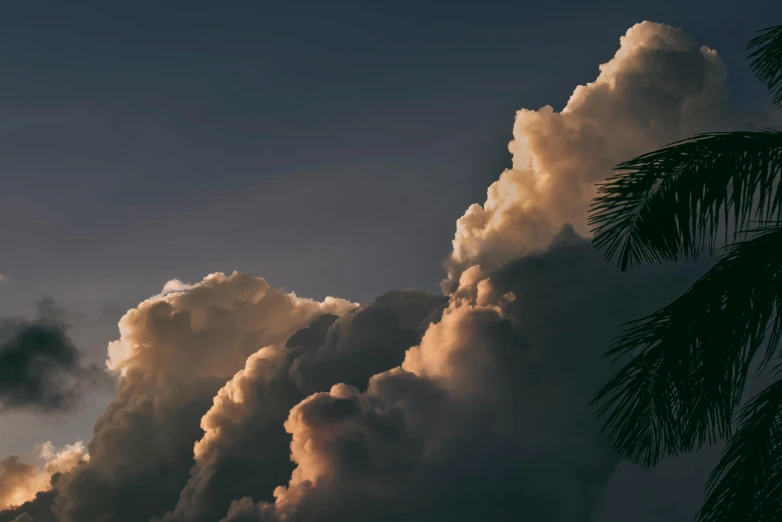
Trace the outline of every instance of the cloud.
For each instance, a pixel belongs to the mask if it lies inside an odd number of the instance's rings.
[[[217,393],[212,407],[200,421],[205,435],[194,446],[195,462],[189,482],[182,492],[176,508],[166,516],[166,521],[197,522],[214,522],[224,514],[237,494],[271,498],[273,488],[288,479],[293,469],[289,456],[290,439],[282,426],[291,409],[313,392],[326,391],[335,383],[346,382],[364,389],[370,376],[402,363],[407,348],[419,342],[432,314],[446,305],[446,298],[415,291],[392,291],[341,317],[323,315],[292,336],[285,345],[267,346],[249,357],[244,368]]]
[[[0,284],[6,283],[9,279],[7,275],[0,273]]]
[[[43,466],[36,466],[22,462],[18,456],[10,456],[0,462],[0,507],[18,506],[34,498],[37,492],[49,489],[53,475],[68,472],[81,463],[89,460],[85,447],[81,442],[66,446],[58,452],[51,442],[47,442],[36,449],[37,456],[43,461]]]
[[[35,498],[15,508],[0,511],[0,522],[30,522],[30,518],[35,522],[58,522],[52,512],[52,508],[56,494],[57,494],[56,485],[59,475],[52,476],[52,483],[53,489],[39,492],[35,495]]]
[[[599,357],[622,322],[650,312],[681,291],[707,263],[647,267],[623,275],[602,259],[585,238],[586,209],[597,181],[605,177],[615,162],[697,131],[744,125],[742,117],[730,111],[724,86],[725,68],[715,52],[702,47],[680,30],[645,22],[628,30],[615,57],[602,67],[597,81],[577,88],[564,110],[519,111],[514,129],[514,165],[493,184],[483,205],[473,205],[457,223],[453,252],[446,263],[448,298],[416,292],[390,292],[364,307],[330,297],[321,303],[271,288],[265,280],[238,274],[214,274],[193,285],[172,280],[156,295],[125,314],[119,325],[121,337],[109,346],[107,367],[119,374],[118,394],[95,425],[89,462],[57,477],[52,490],[13,510],[0,512],[0,522],[9,522],[27,512],[38,522],[157,522],[320,521],[537,520],[550,522],[610,520],[621,515],[602,509],[608,489],[615,487],[619,461],[604,439],[587,402],[613,369]]]
[[[453,299],[439,321],[430,325],[419,344],[408,350],[401,366],[372,377],[366,392],[342,383],[307,398],[292,409],[284,426],[292,438],[291,455],[296,466],[286,487],[276,488],[274,502],[255,503],[237,498],[225,521],[372,520],[504,520],[520,518],[561,522],[592,520],[599,508],[610,477],[619,461],[603,438],[587,401],[611,370],[608,362],[599,358],[618,323],[659,304],[684,285],[701,266],[655,268],[628,275],[615,272],[588,243],[567,226],[544,253],[524,257],[490,274],[473,294]]]
[[[286,486],[276,489],[274,503],[237,499],[224,520],[431,520],[434,516],[455,520],[527,518],[533,520],[593,520],[601,511],[602,500],[618,460],[604,442],[587,401],[611,370],[598,358],[622,321],[653,310],[705,268],[703,264],[646,269],[625,276],[615,272],[575,232],[585,234],[587,209],[596,182],[606,177],[614,163],[695,132],[745,126],[743,118],[730,110],[724,82],[726,69],[714,51],[701,47],[683,31],[646,22],[630,28],[613,60],[603,66],[597,82],[577,88],[564,110],[519,111],[514,131],[514,165],[489,190],[486,204],[472,206],[458,224],[444,289],[453,293],[448,311],[426,332],[420,346],[410,349],[401,367],[373,377],[366,392],[342,384],[308,398],[293,409],[285,425],[292,438],[292,457],[297,466]],[[575,229],[561,231],[564,223],[573,223]]]
[[[52,299],[44,299],[38,303],[38,316],[35,320],[21,319],[0,319],[0,410],[29,409],[47,413],[66,411],[74,407],[88,389],[107,381],[103,371],[96,366],[83,364],[80,353],[68,336],[68,325],[63,321],[68,315]]]
[[[595,183],[605,179],[615,164],[697,132],[720,131],[766,125],[767,116],[739,114],[731,110],[725,82],[726,67],[715,51],[703,46],[682,30],[661,24],[643,22],[630,28],[620,41],[620,48],[611,60],[600,66],[600,74],[594,82],[577,87],[564,108],[557,113],[550,105],[537,110],[523,109],[517,112],[510,149],[514,165],[489,187],[484,204],[473,204],[457,222],[452,252],[445,263],[449,275],[443,282],[444,291],[453,290],[463,270],[476,264],[490,271],[519,256],[545,247],[564,223],[572,223],[580,234],[587,234],[588,205],[595,195]]]
[[[27,500],[37,492],[46,488],[48,480],[47,476],[43,484],[36,480],[38,476],[37,470],[32,466],[21,461],[18,456],[11,456],[0,461],[0,506],[4,507],[14,506],[22,503]]]
[[[121,338],[109,345],[107,367],[112,370],[126,371],[137,369],[172,371],[182,366],[201,374],[220,375],[232,374],[259,345],[283,342],[302,325],[321,313],[343,313],[356,305],[345,300],[328,297],[321,303],[308,299],[304,299],[271,287],[263,279],[235,273],[230,276],[218,273],[206,277],[200,284],[188,285],[176,280],[167,282],[161,293],[147,300],[125,314],[119,324]],[[188,335],[195,343],[187,349],[180,349],[178,345],[167,349],[156,349],[157,345],[168,342],[172,338],[181,343],[186,342]],[[223,341],[216,336],[227,331],[234,337],[228,340],[231,350],[214,350],[214,342]],[[263,318],[262,322],[256,323],[259,317]]]
[[[201,436],[200,419],[209,408],[216,393],[245,363],[247,357],[264,346],[284,343],[291,335],[322,314],[340,315],[356,306],[344,300],[329,298],[321,302],[301,298],[272,287],[263,279],[235,273],[231,275],[212,274],[199,283],[148,299],[126,313],[119,322],[121,337],[109,346],[107,366],[120,374],[116,396],[96,423],[89,446],[90,462],[62,476],[58,482],[54,508],[58,522],[80,522],[88,520],[134,521],[145,520],[174,506],[179,493],[187,482],[189,470],[193,464],[193,445]]]

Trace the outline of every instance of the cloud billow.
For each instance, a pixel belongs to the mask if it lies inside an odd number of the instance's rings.
[[[323,315],[292,336],[284,346],[267,346],[251,356],[242,369],[217,394],[212,407],[200,421],[205,434],[194,446],[195,466],[174,510],[165,517],[165,521],[190,522],[210,522],[222,517],[239,490],[248,495],[267,495],[270,500],[274,488],[289,477],[294,468],[289,455],[290,439],[283,426],[292,408],[313,392],[326,391],[336,382],[347,382],[363,388],[371,376],[403,361],[407,349],[418,342],[432,312],[445,306],[447,298],[416,291],[395,291],[384,294],[371,303],[350,311],[343,316]]]
[[[97,422],[88,449],[90,461],[58,476],[53,488],[15,509],[0,512],[0,522],[10,522],[27,513],[37,522],[301,522],[529,520],[551,522],[615,522],[598,516],[619,460],[605,440],[587,402],[612,369],[600,356],[622,322],[649,312],[675,296],[709,261],[618,272],[590,247],[585,215],[596,185],[616,162],[696,132],[766,124],[766,115],[742,115],[731,110],[725,86],[726,68],[717,54],[677,28],[646,22],[630,28],[594,82],[577,87],[564,109],[521,110],[517,115],[512,143],[513,163],[489,189],[485,203],[472,205],[457,222],[453,250],[446,261],[445,297],[412,291],[390,292],[363,306],[332,298],[319,302],[275,289],[262,279],[240,274],[213,274],[193,286],[174,281],[161,292],[128,312],[120,322],[121,338],[109,346],[108,368],[120,374],[117,395]],[[693,513],[670,513],[673,522],[688,520]]]
[[[609,363],[598,357],[612,337],[616,323],[663,302],[675,289],[682,289],[699,265],[642,271],[629,276],[617,273],[570,227],[564,228],[545,252],[524,257],[490,274],[473,294],[452,300],[439,322],[431,324],[418,346],[411,348],[400,366],[372,377],[365,392],[343,383],[309,397],[292,409],[284,426],[292,438],[291,454],[296,466],[286,486],[275,489],[275,501],[256,503],[249,499],[237,499],[223,522],[243,521],[440,520],[461,521],[523,519],[559,522],[592,520],[619,459],[605,441],[588,404],[591,394],[610,373]]]
[[[644,22],[630,28],[620,40],[620,48],[611,60],[600,66],[600,73],[594,81],[577,87],[563,109],[559,112],[548,106],[535,110],[523,109],[517,112],[509,149],[514,163],[489,187],[484,204],[473,203],[457,222],[452,252],[445,262],[447,277],[442,284],[448,292],[456,286],[461,273],[471,266],[478,265],[488,272],[517,257],[545,247],[564,223],[572,223],[579,234],[586,235],[589,204],[596,194],[595,184],[608,176],[615,164],[696,133],[755,128],[769,125],[776,113],[749,114],[732,111],[726,86],[727,68],[715,50],[701,45],[683,30],[660,24]]]

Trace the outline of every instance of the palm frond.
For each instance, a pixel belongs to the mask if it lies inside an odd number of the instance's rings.
[[[748,42],[746,49],[749,53],[750,65],[753,71],[758,78],[770,91],[774,105],[782,109],[782,25],[762,29],[759,35]]]
[[[782,520],[782,380],[778,380],[755,397],[741,410],[738,420],[739,426],[736,433],[729,443],[719,463],[711,475],[707,485],[707,499],[697,518],[698,522],[732,522],[736,521],[767,522]]]
[[[709,252],[714,253],[718,226],[732,227],[736,235],[744,233],[752,220],[782,222],[782,193],[779,182],[782,175],[782,132],[771,130],[703,134],[671,144],[661,149],[620,164],[616,167],[617,173],[598,186],[598,196],[591,206],[589,222],[594,234],[593,244],[609,258],[618,253],[618,265],[623,270],[639,262],[670,261],[685,257],[695,258],[708,246]]]
[[[609,416],[603,429],[608,431],[608,436],[620,456],[631,461],[647,466],[655,466],[663,456],[674,456],[678,455],[680,438],[676,411],[679,404],[677,393],[682,387],[671,379],[677,366],[685,365],[667,356],[658,349],[649,349],[639,354],[619,371],[612,378],[598,393],[592,403],[605,401],[598,410],[597,417]]]
[[[598,409],[598,416],[607,417],[604,429],[622,457],[653,467],[663,456],[673,456],[730,435],[734,411],[740,401],[751,362],[764,345],[763,366],[772,360],[782,334],[782,226],[772,223],[751,231],[753,238],[730,245],[716,264],[681,296],[663,308],[647,317],[629,323],[605,356],[619,358],[637,351],[636,356],[609,380],[592,401],[604,403]]]

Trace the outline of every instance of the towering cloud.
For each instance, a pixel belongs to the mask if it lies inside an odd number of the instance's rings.
[[[441,320],[430,327],[419,346],[410,349],[401,367],[373,377],[366,393],[340,383],[329,392],[313,395],[292,410],[285,427],[292,437],[292,457],[297,465],[287,486],[275,489],[275,501],[256,504],[247,498],[236,501],[224,520],[429,520],[435,516],[453,520],[528,518],[538,520],[593,520],[616,459],[602,440],[587,402],[609,371],[597,358],[621,321],[653,309],[660,288],[677,288],[665,279],[689,270],[671,266],[671,272],[648,270],[624,277],[612,271],[573,230],[565,229],[542,256],[529,253],[544,249],[564,223],[574,223],[576,232],[585,233],[588,203],[594,195],[594,183],[606,177],[614,163],[693,133],[742,126],[742,118],[730,110],[724,86],[725,67],[714,51],[700,46],[681,30],[646,22],[628,30],[615,57],[603,66],[596,82],[577,88],[564,110],[519,111],[514,129],[514,165],[490,188],[485,205],[473,205],[459,221],[444,287],[453,297]]]
[[[587,208],[595,193],[595,183],[605,179],[615,164],[697,132],[720,131],[752,126],[750,119],[731,110],[725,85],[726,67],[715,51],[703,46],[683,31],[666,25],[645,22],[631,27],[620,40],[620,48],[610,61],[600,66],[600,73],[594,82],[577,87],[562,111],[557,113],[550,105],[537,110],[521,109],[517,114],[509,149],[513,156],[513,166],[489,187],[485,203],[472,205],[457,222],[452,252],[445,264],[448,275],[442,286],[446,290],[452,290],[462,271],[475,264],[489,271],[519,256],[544,247],[564,223],[572,223],[580,234],[587,234]]]
[[[89,388],[106,380],[100,368],[82,364],[81,354],[68,336],[68,326],[63,319],[63,312],[53,300],[45,299],[38,303],[38,317],[33,320],[23,319],[0,319],[0,410],[31,409],[49,413],[70,410]]]
[[[54,478],[54,488],[18,508],[0,513],[0,522],[18,521],[27,514],[37,522],[147,522],[331,521],[530,520],[555,522],[596,520],[618,461],[600,433],[587,401],[612,369],[599,357],[621,322],[651,311],[681,290],[705,264],[645,268],[626,275],[616,271],[584,240],[586,212],[596,182],[607,175],[613,163],[696,131],[741,126],[742,118],[730,110],[724,88],[725,68],[714,51],[702,47],[679,29],[644,22],[628,30],[615,57],[602,66],[597,81],[576,89],[564,110],[519,111],[514,129],[513,164],[489,190],[485,205],[473,205],[458,222],[443,298],[412,291],[390,292],[364,307],[330,298],[320,304],[270,287],[262,278],[216,274],[193,286],[171,281],[163,292],[128,312],[120,322],[121,339],[110,345],[108,367],[120,374],[117,396],[98,421],[89,447],[90,461]]]

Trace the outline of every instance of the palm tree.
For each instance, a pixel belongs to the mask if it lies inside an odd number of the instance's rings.
[[[726,439],[727,445],[706,486],[706,502],[697,515],[698,522],[761,522],[782,520],[782,377],[741,406],[748,371],[756,364],[782,375],[782,355],[778,352],[782,330],[782,132],[768,129],[754,132],[729,132],[698,135],[620,164],[616,174],[603,183],[589,213],[596,247],[610,257],[617,256],[622,271],[637,263],[671,261],[714,252],[717,241],[724,236],[727,246],[713,267],[676,300],[647,317],[627,323],[606,356],[618,358],[633,353],[633,357],[603,387],[592,402],[600,403],[598,415],[605,418],[605,430],[621,457],[652,467],[662,458],[700,449],[703,445]],[[770,89],[775,107],[782,108],[782,25],[762,30],[747,46],[753,72]]]

